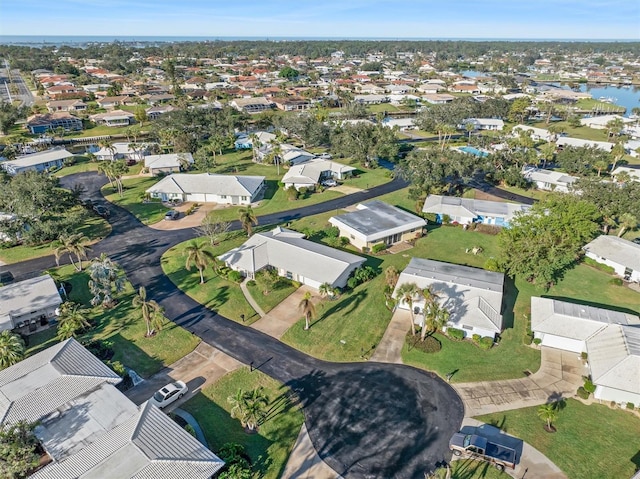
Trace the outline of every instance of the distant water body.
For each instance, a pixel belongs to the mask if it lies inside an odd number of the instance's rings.
[[[343,40],[366,41],[469,41],[480,42],[484,41],[537,42],[553,41],[558,42],[632,42],[638,40],[580,39],[536,39],[472,38],[393,38],[371,37],[303,37],[253,36],[223,36],[219,37],[211,36],[87,36],[23,35],[0,35],[0,44],[9,45],[19,45],[35,47],[69,45],[81,46],[89,44],[111,43],[116,41],[124,43],[130,43],[143,45],[148,44],[186,42],[222,41],[273,41],[281,42],[286,41],[339,41]]]

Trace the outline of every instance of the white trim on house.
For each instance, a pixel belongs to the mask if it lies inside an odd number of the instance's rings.
[[[148,169],[150,174],[155,175],[159,173],[172,173],[180,171],[180,160],[183,159],[189,164],[193,164],[194,160],[191,153],[169,153],[171,154],[150,155],[144,156],[144,166]]]
[[[500,202],[436,195],[429,195],[426,199],[422,211],[425,213],[432,213],[437,215],[436,220],[442,223],[442,216],[447,214],[452,222],[456,222],[460,224],[469,224],[474,222],[497,226],[508,226],[511,220],[518,214],[526,213],[531,207],[525,204]]]
[[[640,245],[624,239],[609,235],[600,235],[589,243],[583,247],[586,256],[602,264],[612,267],[617,275],[634,282],[640,282]]]
[[[43,317],[48,321],[56,316],[56,309],[63,303],[54,281],[50,275],[44,275],[0,287],[0,331],[9,330],[27,325],[32,321],[39,321]]]
[[[58,168],[62,166],[65,159],[74,155],[63,148],[56,148],[51,150],[20,156],[13,160],[0,162],[0,166],[11,175],[14,175],[28,171],[36,171],[41,172],[53,167]]]
[[[579,179],[577,177],[554,171],[524,166],[522,172],[524,178],[534,183],[538,189],[562,192],[566,193],[570,191],[570,187]]]
[[[303,187],[310,188],[314,188],[323,180],[328,178],[343,179],[357,169],[353,167],[345,165],[329,160],[314,159],[293,166],[286,172],[282,179],[285,189],[292,187],[299,189]]]

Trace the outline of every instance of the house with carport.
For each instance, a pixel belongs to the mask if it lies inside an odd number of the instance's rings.
[[[565,173],[528,166],[523,167],[522,174],[524,178],[532,182],[538,189],[561,192],[566,193],[570,192],[572,186],[578,179],[577,177],[569,175]]]
[[[541,340],[541,345],[575,353],[586,353],[591,379],[597,388],[593,396],[597,399],[625,404],[629,402],[640,406],[640,317],[634,314],[561,301],[549,298],[531,297],[531,327],[535,337]]]
[[[635,282],[640,282],[640,245],[616,236],[606,235],[600,235],[589,243],[583,247],[586,256],[597,262],[610,267],[614,269],[615,274],[628,281]]]
[[[165,177],[145,191],[153,198],[157,198],[163,201],[171,201],[175,200],[183,202],[213,203],[235,205],[248,205],[258,200],[265,187],[265,177],[261,176],[222,175],[208,173],[194,174],[175,173]]]
[[[50,150],[19,156],[15,160],[4,161],[0,162],[0,165],[8,174],[13,175],[30,171],[43,172],[55,168],[61,168],[64,164],[64,160],[74,155],[63,148],[55,148]]]
[[[233,270],[241,272],[246,278],[254,279],[257,272],[265,268],[271,268],[277,271],[278,275],[314,288],[319,289],[322,284],[327,283],[333,287],[344,288],[351,273],[365,262],[365,258],[305,239],[304,234],[285,228],[277,227],[270,231],[255,234],[240,246],[229,251],[217,257]]]
[[[48,274],[17,282],[0,287],[0,331],[9,330],[17,330],[21,333],[31,333],[48,326],[50,322],[55,321],[58,307],[63,302],[58,289],[52,277]]]
[[[510,203],[437,195],[429,195],[426,199],[422,211],[425,213],[435,214],[436,222],[442,223],[444,218],[448,217],[450,222],[458,223],[464,225],[475,223],[481,223],[495,226],[508,227],[513,218],[518,214],[524,214],[530,209],[529,205],[518,203]]]
[[[331,178],[338,180],[342,180],[350,176],[356,169],[353,167],[328,160],[314,159],[309,161],[295,165],[289,168],[281,180],[285,189],[293,187],[297,189],[303,188],[313,189],[324,180]]]
[[[414,283],[420,291],[429,288],[438,295],[440,305],[451,314],[445,328],[453,327],[464,331],[466,338],[476,334],[485,337],[495,338],[503,329],[502,305],[504,285],[504,274],[471,267],[413,257],[408,265],[401,273],[392,296],[399,299],[396,307],[407,310],[411,307],[397,295],[403,284]],[[415,323],[421,325],[425,306],[425,298],[417,294],[411,306]]]
[[[191,153],[168,153],[170,154],[150,155],[146,155],[144,158],[144,166],[148,171],[152,175],[167,173],[176,173],[181,171],[182,164],[190,165],[195,162]]]
[[[398,243],[412,241],[422,236],[423,229],[426,225],[426,220],[401,209],[378,200],[374,200],[366,203],[358,204],[355,211],[334,216],[329,219],[329,223],[338,228],[341,236],[348,238],[351,244],[362,251],[370,251],[376,244],[383,244],[390,246]]]

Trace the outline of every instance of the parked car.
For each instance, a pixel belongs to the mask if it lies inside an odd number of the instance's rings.
[[[465,434],[461,432],[455,434],[450,438],[449,447],[455,456],[463,456],[492,463],[499,471],[504,471],[505,468],[515,469],[516,461],[516,451],[505,444],[498,443],[498,439],[494,438],[490,439],[476,434]]]
[[[106,218],[111,215],[109,209],[104,206],[100,205],[94,205],[93,207],[93,211],[100,216],[104,218]]]
[[[9,271],[2,271],[4,272],[0,272],[0,283],[4,284],[9,283],[14,280],[14,278],[13,274]]]
[[[633,243],[638,244],[640,245],[640,237],[636,238],[635,237],[632,241]]]
[[[165,215],[165,220],[177,220],[179,217],[180,213],[176,210],[169,210]]]
[[[129,166],[133,166],[137,164],[137,161],[134,159],[129,159],[126,161],[126,165]]]
[[[185,395],[188,391],[188,387],[183,381],[176,381],[165,386],[156,392],[148,401],[161,409],[162,409]]]
[[[328,153],[323,153],[319,155],[318,158],[329,160],[332,159],[332,155]]]
[[[334,179],[327,179],[321,182],[321,184],[322,186],[327,187],[334,187],[338,185],[337,181]]]

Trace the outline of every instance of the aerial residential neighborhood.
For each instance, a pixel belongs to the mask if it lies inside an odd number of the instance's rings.
[[[396,19],[406,8],[382,3],[312,6],[278,1],[236,6],[185,4],[179,13],[157,4],[151,14],[136,1],[117,11],[64,1],[54,6],[37,1],[29,8],[10,1],[0,22],[0,478],[195,478],[620,479],[640,477],[640,49],[637,6],[543,2],[535,7],[467,4],[455,14],[443,5],[416,3],[401,24]]]

